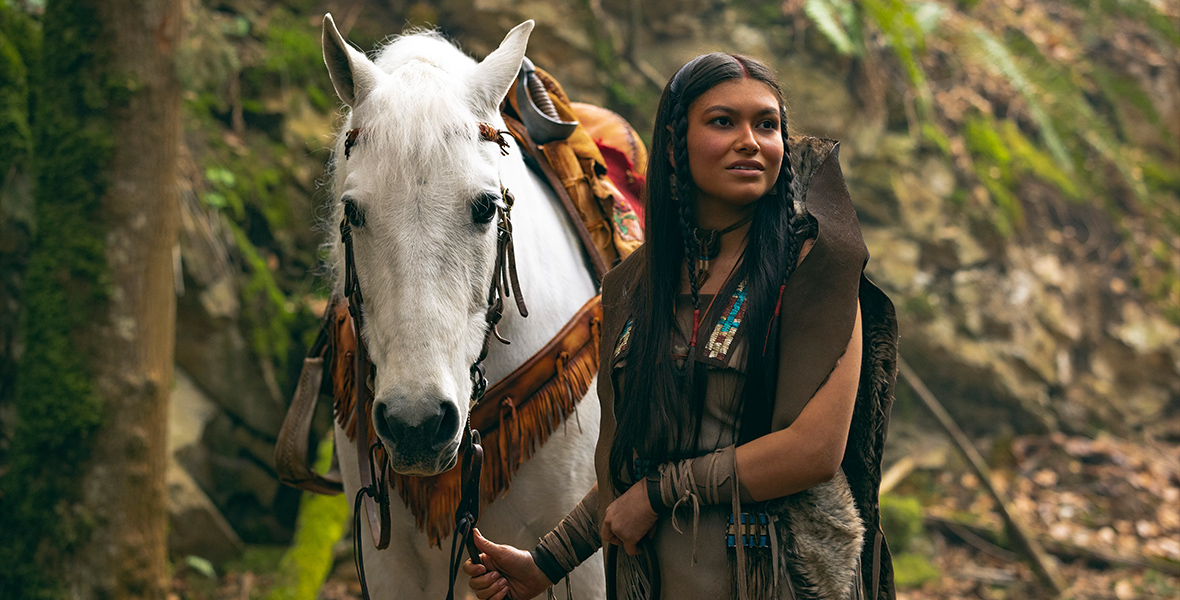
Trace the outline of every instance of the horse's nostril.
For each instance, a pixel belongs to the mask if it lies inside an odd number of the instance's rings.
[[[396,440],[403,437],[404,425],[396,415],[391,414],[390,410],[387,408],[384,410],[377,410],[374,421],[374,428],[379,437],[389,440]]]
[[[458,411],[453,403],[444,401],[441,405],[441,416],[439,420],[437,429],[434,434],[433,441],[436,447],[442,446],[449,442],[453,437],[459,425],[459,418]]]

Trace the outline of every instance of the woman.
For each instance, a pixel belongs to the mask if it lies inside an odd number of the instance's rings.
[[[603,417],[596,459],[597,486],[531,553],[476,538],[485,564],[464,566],[478,598],[523,600],[538,595],[605,544],[609,595],[621,598],[751,598],[892,599],[892,571],[877,512],[881,452],[895,374],[896,328],[890,301],[861,275],[867,255],[840,170],[835,141],[788,137],[782,92],[771,70],[747,57],[715,53],[699,56],[680,69],[662,93],[656,123],[649,165],[645,244],[603,280],[604,325],[598,388]]]

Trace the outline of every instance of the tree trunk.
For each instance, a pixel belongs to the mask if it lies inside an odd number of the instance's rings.
[[[175,302],[173,260],[178,224],[177,162],[180,139],[180,90],[174,62],[182,24],[180,0],[85,0],[92,3],[103,26],[113,104],[109,110],[114,146],[100,209],[107,225],[105,254],[109,276],[107,314],[85,335],[92,336],[90,347],[103,349],[89,357],[94,389],[104,408],[105,422],[94,438],[91,459],[81,480],[82,502],[94,519],[94,529],[67,564],[66,575],[71,598],[164,598],[167,588],[166,539],[167,520],[166,465],[167,404],[173,379]]]
[[[179,87],[174,60],[182,22],[180,0],[49,0],[42,21],[44,45],[34,41],[23,48],[40,68],[30,72],[34,228],[24,292],[24,354],[19,365],[11,421],[12,438],[0,479],[0,598],[164,598],[167,590],[165,482],[167,405],[172,379],[174,328],[173,252],[178,228],[177,157],[180,138]]]

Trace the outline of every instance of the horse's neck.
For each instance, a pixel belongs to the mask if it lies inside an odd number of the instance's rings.
[[[513,343],[506,346],[493,341],[485,363],[488,380],[493,383],[504,377],[546,344],[564,325],[597,291],[574,226],[554,194],[521,160],[519,145],[513,144],[511,154],[502,162],[501,173],[503,184],[511,190],[516,199],[512,217],[517,268],[523,293],[529,312],[527,320],[518,314],[514,300],[505,299],[505,313],[498,330]]]

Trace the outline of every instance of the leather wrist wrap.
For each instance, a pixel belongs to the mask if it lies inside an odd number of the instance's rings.
[[[658,469],[659,501],[661,506],[674,510],[677,505],[686,502],[697,504],[732,504],[736,493],[742,502],[751,502],[752,498],[747,490],[738,481],[736,469],[736,448],[732,445],[699,457],[661,464]],[[653,507],[659,512],[659,508],[653,503]]]
[[[555,528],[543,537],[531,554],[534,561],[551,582],[555,583],[596,552],[601,546],[600,530],[597,521],[598,490],[595,486]]]

